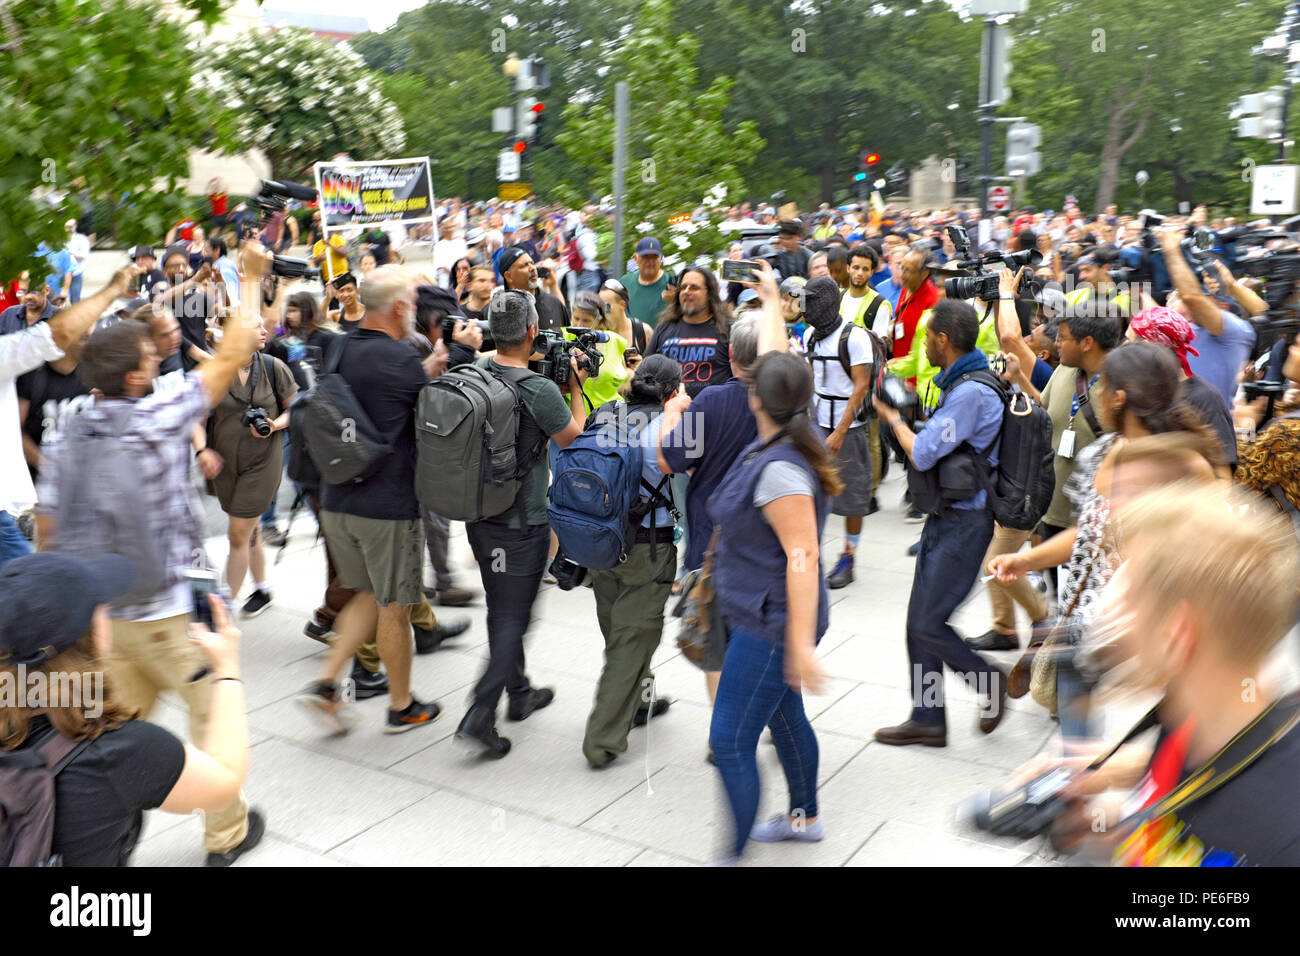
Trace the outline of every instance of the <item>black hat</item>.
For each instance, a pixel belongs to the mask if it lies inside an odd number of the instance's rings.
[[[528,250],[520,246],[512,245],[503,249],[499,257],[498,266],[500,273],[503,274],[521,257],[528,254]]]
[[[780,221],[778,228],[780,234],[785,235],[803,236],[804,232],[803,224],[798,220],[790,219]]]
[[[466,317],[462,307],[454,294],[448,289],[433,285],[421,285],[416,288],[417,300],[417,310],[437,309],[449,316],[461,318]]]
[[[59,552],[42,552],[11,559],[0,570],[0,663],[33,666],[46,662],[73,645],[89,632],[96,608],[123,594],[132,584],[136,576],[135,568],[126,558],[111,554],[84,561]]]

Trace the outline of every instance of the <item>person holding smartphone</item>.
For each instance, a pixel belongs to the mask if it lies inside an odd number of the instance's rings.
[[[95,692],[79,697],[79,706],[54,706],[52,701],[12,703],[0,700],[0,753],[69,753],[66,764],[54,779],[54,819],[51,852],[66,867],[127,866],[142,830],[144,810],[159,808],[174,814],[217,813],[239,799],[249,766],[249,736],[239,654],[240,635],[218,595],[208,596],[214,629],[192,625],[189,632],[190,651],[207,662],[201,690],[208,715],[201,745],[185,744],[159,725],[136,719],[132,709],[117,693],[115,684],[105,684],[99,662],[111,653],[110,603],[130,586],[136,571],[124,557],[111,554],[84,561],[58,553],[39,553],[10,561],[0,575],[0,673],[14,681],[19,666],[54,683],[72,678]],[[208,865],[227,865],[259,842],[266,826],[261,813],[249,810],[247,834],[237,852],[209,855]]]

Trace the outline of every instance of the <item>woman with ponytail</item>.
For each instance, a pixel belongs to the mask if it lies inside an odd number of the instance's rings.
[[[709,510],[716,529],[715,577],[717,600],[730,636],[715,701],[710,737],[714,761],[722,777],[736,827],[728,858],[738,860],[749,837],[766,842],[788,839],[820,840],[824,832],[816,802],[818,745],[802,704],[802,690],[818,693],[826,678],[813,655],[828,623],[828,599],[818,547],[833,496],[842,490],[832,460],[806,416],[814,387],[808,364],[798,355],[774,351],[759,358],[748,399],[759,432],[709,500]],[[755,750],[764,726],[769,726],[790,789],[789,811],[755,827],[760,792]]]
[[[1071,646],[1076,648],[1092,616],[1093,606],[1117,564],[1109,530],[1113,473],[1130,443],[1154,435],[1185,433],[1191,437],[1185,474],[1168,476],[1212,479],[1223,464],[1219,443],[1193,408],[1180,400],[1179,366],[1171,351],[1146,341],[1128,343],[1110,352],[1101,369],[1101,396],[1096,408],[1105,433],[1081,451],[1066,492],[1077,511],[1077,523],[1032,549],[993,558],[987,567],[1001,582],[1010,583],[1028,571],[1068,564],[1068,578],[1062,587],[1060,607],[1073,610],[1063,623]],[[1068,743],[1089,738],[1088,697],[1092,682],[1077,670],[1068,649],[1057,663],[1057,707],[1063,736]],[[1012,675],[1010,696],[1022,696],[1026,687]]]

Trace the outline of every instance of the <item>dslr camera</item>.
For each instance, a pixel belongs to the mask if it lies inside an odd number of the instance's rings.
[[[584,583],[588,573],[587,569],[570,558],[561,550],[556,555],[549,567],[549,573],[556,579],[557,585],[561,590],[568,591]]]
[[[482,334],[482,343],[478,350],[486,352],[495,350],[496,344],[490,332],[489,322],[450,315],[444,315],[441,324],[441,330],[442,340],[449,346],[453,342],[458,323],[462,322],[477,325]]]
[[[265,409],[260,407],[247,406],[241,417],[241,426],[251,426],[258,435],[265,438],[271,434],[273,429],[272,422]]]
[[[561,334],[548,330],[540,331],[533,344],[533,352],[542,354],[542,358],[529,362],[529,369],[542,375],[560,386],[567,384],[572,372],[570,362],[571,350],[577,349],[579,353],[576,357],[578,368],[587,372],[590,378],[597,376],[603,360],[603,355],[595,344],[609,341],[608,335],[600,331],[578,327],[565,327],[564,332],[574,336],[573,340],[567,339]]]

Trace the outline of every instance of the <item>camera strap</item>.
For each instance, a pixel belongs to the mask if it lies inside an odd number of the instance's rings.
[[[1205,764],[1182,780],[1174,789],[1151,805],[1123,819],[1119,825],[1135,828],[1154,818],[1166,815],[1182,808],[1216,790],[1243,771],[1268,749],[1300,723],[1300,692],[1295,692],[1274,701],[1248,725],[1240,731]],[[1134,738],[1158,724],[1157,715],[1160,705],[1159,703],[1109,751],[1088,765],[1087,770],[1096,770]]]

